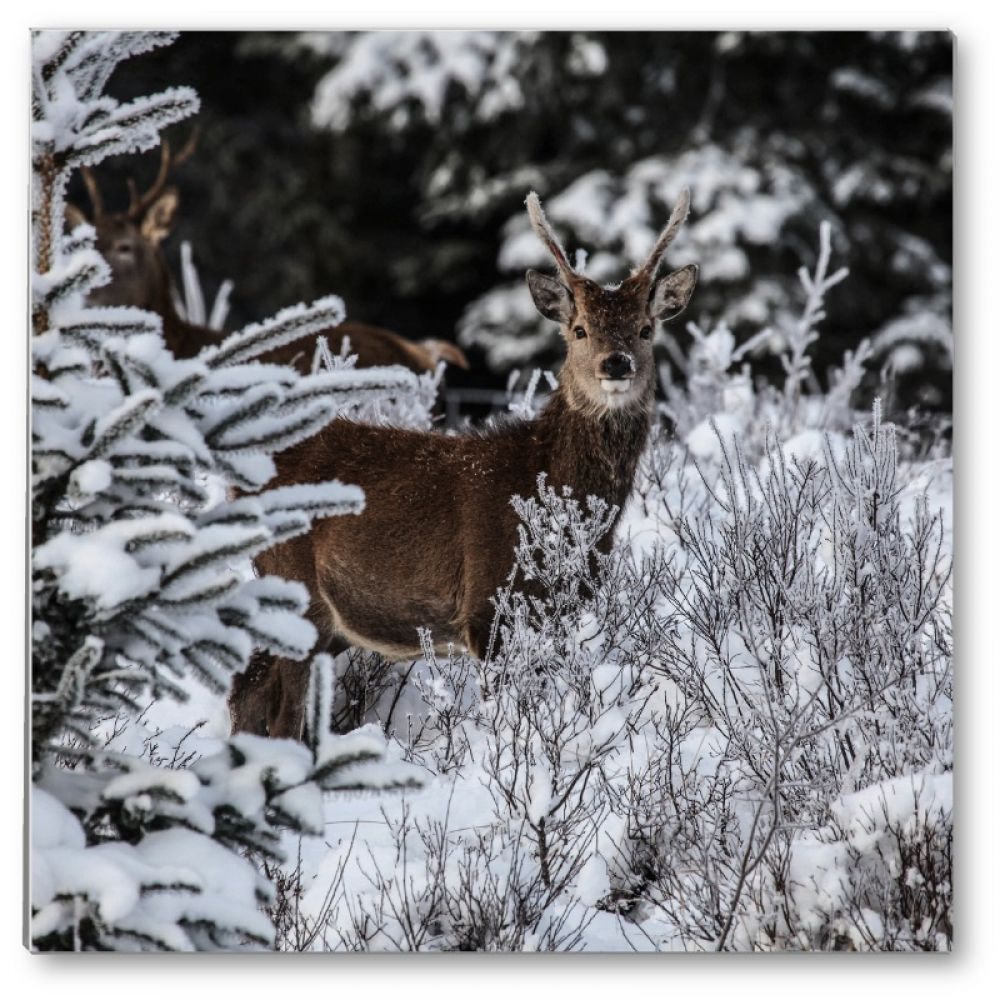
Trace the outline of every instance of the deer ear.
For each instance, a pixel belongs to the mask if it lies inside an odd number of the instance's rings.
[[[173,228],[179,204],[179,195],[176,188],[167,188],[150,207],[144,215],[141,226],[141,232],[144,238],[155,244],[159,243],[169,235]]]
[[[65,228],[67,233],[70,233],[81,225],[90,224],[83,211],[68,202],[65,206]]]
[[[691,264],[672,272],[656,282],[651,293],[650,312],[654,319],[669,319],[681,313],[687,305],[696,284],[698,276],[698,265]]]
[[[573,313],[573,297],[569,289],[559,280],[533,270],[527,270],[526,278],[532,298],[537,309],[544,317],[557,322],[564,323],[569,321]]]

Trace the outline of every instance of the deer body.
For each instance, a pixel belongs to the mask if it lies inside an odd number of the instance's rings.
[[[362,485],[366,507],[360,515],[318,521],[309,533],[263,554],[256,561],[257,570],[301,581],[311,594],[309,615],[318,632],[317,650],[359,645],[396,659],[420,655],[418,628],[428,627],[437,648],[454,642],[480,657],[486,652],[493,614],[491,600],[512,569],[518,522],[509,497],[534,494],[538,473],[546,472],[553,487],[568,486],[580,500],[592,494],[622,509],[631,491],[636,467],[648,434],[654,390],[652,323],[682,310],[693,290],[698,269],[690,265],[656,282],[658,260],[688,211],[683,196],[647,264],[617,287],[603,288],[571,269],[534,196],[529,196],[529,217],[555,259],[562,281],[529,271],[528,284],[539,311],[562,325],[568,353],[556,390],[538,419],[510,422],[484,432],[450,436],[335,420],[318,434],[278,457],[277,485],[338,479]],[[260,656],[234,684],[230,702],[234,728],[287,737],[299,737],[309,665]],[[610,531],[601,544],[606,551],[613,539]]]
[[[569,486],[577,497],[597,495],[621,507],[627,498],[649,425],[648,406],[586,418],[572,409],[558,391],[537,420],[512,422],[485,433],[448,436],[336,420],[315,437],[280,456],[276,485],[329,480],[332,474],[365,490],[366,503],[363,515],[320,521],[310,534],[265,553],[258,560],[258,569],[300,579],[319,600],[326,638],[335,635],[395,659],[419,654],[418,627],[430,627],[436,644],[458,643],[482,656],[492,616],[490,600],[509,572],[519,522],[508,498],[536,492],[538,474],[545,471],[554,487]]]

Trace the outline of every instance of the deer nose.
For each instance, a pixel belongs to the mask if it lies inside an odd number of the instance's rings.
[[[629,355],[619,352],[610,355],[603,360],[601,367],[603,372],[608,378],[615,379],[630,377],[633,373],[632,359]]]

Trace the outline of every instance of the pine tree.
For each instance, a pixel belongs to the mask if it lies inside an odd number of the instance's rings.
[[[32,721],[32,944],[39,949],[224,949],[268,945],[273,931],[260,906],[272,892],[245,852],[281,856],[280,831],[322,832],[324,790],[397,787],[414,781],[408,770],[383,763],[383,739],[363,732],[336,739],[326,732],[331,663],[323,656],[314,661],[308,746],[236,736],[219,752],[184,768],[159,767],[136,757],[103,750],[95,732],[103,718],[138,711],[140,697],[185,699],[188,675],[221,692],[258,646],[295,659],[307,657],[316,634],[303,615],[309,597],[302,586],[275,578],[255,578],[235,568],[263,550],[307,530],[312,519],[359,512],[365,500],[360,489],[340,482],[267,490],[275,453],[312,434],[345,408],[414,392],[414,376],[399,369],[331,370],[308,376],[253,360],[274,346],[339,323],[344,307],[335,296],[293,308],[234,333],[193,360],[176,360],[164,345],[159,317],[133,308],[89,308],[86,294],[111,277],[87,224],[66,233],[64,195],[73,171],[109,156],[152,148],[163,128],[198,111],[197,93],[182,86],[120,104],[104,92],[118,63],[174,40],[169,33],[46,31],[33,36],[32,99]],[[217,501],[219,481],[243,491],[237,499]]]

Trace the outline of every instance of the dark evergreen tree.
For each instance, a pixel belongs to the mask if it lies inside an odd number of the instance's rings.
[[[682,183],[691,184],[695,214],[677,256],[697,254],[704,270],[694,317],[731,325],[741,340],[769,322],[779,331],[798,310],[797,266],[812,266],[817,222],[832,222],[835,250],[852,270],[851,292],[831,298],[823,340],[814,347],[821,372],[867,335],[876,338],[872,367],[922,368],[920,400],[937,408],[950,406],[951,116],[952,44],[948,33],[384,32],[316,35],[188,35],[151,69],[167,80],[182,66],[204,95],[202,154],[185,168],[182,190],[191,207],[180,232],[193,241],[204,274],[236,278],[235,314],[246,320],[330,286],[343,290],[350,314],[415,336],[460,334],[464,344],[477,347],[499,376],[515,364],[552,364],[557,355],[551,336],[530,309],[520,273],[534,252],[523,231],[521,204],[528,188],[538,188],[570,244],[588,248],[594,275],[619,278],[654,231]],[[138,87],[144,78],[138,73],[122,86]]]

